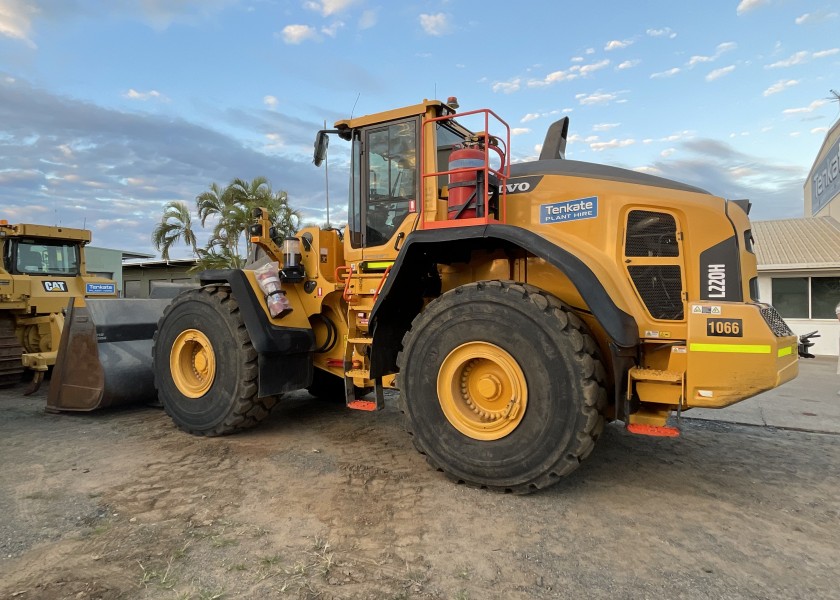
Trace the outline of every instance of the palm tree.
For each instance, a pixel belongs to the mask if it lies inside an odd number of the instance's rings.
[[[197,249],[195,238],[191,228],[189,211],[183,203],[173,202],[167,204],[161,222],[154,231],[153,241],[158,249],[163,249],[162,257],[168,259],[169,248],[183,236],[185,241],[191,244],[194,253],[198,258],[199,268],[241,268],[245,262],[241,249],[243,236],[245,240],[245,257],[251,252],[250,236],[246,235],[252,220],[253,210],[258,207],[266,208],[270,219],[275,228],[275,240],[279,241],[297,231],[301,222],[301,213],[291,208],[286,191],[274,192],[269,181],[264,177],[258,177],[250,181],[236,178],[223,188],[215,182],[195,198],[197,211],[202,227],[206,227],[211,220],[214,228],[204,249]],[[179,225],[185,224],[189,235]]]
[[[156,249],[161,251],[161,255],[164,260],[169,260],[169,252],[171,247],[181,239],[192,248],[193,255],[197,254],[197,242],[195,234],[192,228],[191,217],[188,207],[183,202],[171,201],[166,204],[160,221],[152,232],[152,242]]]

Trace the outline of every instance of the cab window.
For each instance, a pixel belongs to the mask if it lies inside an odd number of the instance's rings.
[[[79,250],[77,245],[58,241],[31,239],[23,238],[17,241],[15,256],[15,272],[25,274],[44,274],[60,276],[75,276],[79,274]]]
[[[387,243],[409,213],[410,203],[417,200],[418,195],[416,121],[410,120],[368,130],[366,138],[367,155],[367,180],[368,196],[365,211],[365,245],[369,247]]]

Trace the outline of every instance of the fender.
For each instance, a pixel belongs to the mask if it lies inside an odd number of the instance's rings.
[[[571,280],[617,350],[634,352],[639,342],[638,328],[634,318],[618,307],[590,268],[579,258],[568,251],[527,230],[516,226],[492,224],[480,227],[448,228],[416,231],[409,235],[373,308],[370,317],[374,333],[373,354],[371,358],[372,374],[379,375],[395,371],[395,359],[402,337],[421,308],[423,294],[433,282],[423,276],[437,262],[447,263],[462,258],[466,261],[473,250],[498,248],[523,249],[545,260],[561,271]]]
[[[267,396],[305,388],[311,384],[313,372],[313,362],[312,357],[315,346],[314,332],[310,329],[277,326],[270,322],[243,271],[234,269],[204,270],[199,276],[202,285],[221,283],[229,285],[236,300],[250,339],[258,355],[259,377],[259,396]]]

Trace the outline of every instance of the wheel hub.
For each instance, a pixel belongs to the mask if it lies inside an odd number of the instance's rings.
[[[195,329],[188,329],[181,332],[174,341],[170,354],[170,371],[174,382],[179,391],[188,398],[200,398],[210,389],[214,381],[216,367],[214,350],[210,341],[204,333]]]
[[[527,386],[523,371],[515,359],[506,350],[487,342],[469,342],[453,350],[444,360],[438,373],[437,388],[440,405],[449,422],[461,433],[476,440],[497,440],[509,435],[522,421],[527,403]]]

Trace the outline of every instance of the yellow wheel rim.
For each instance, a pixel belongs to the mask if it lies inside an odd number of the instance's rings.
[[[200,398],[209,390],[214,381],[216,366],[214,351],[212,345],[206,335],[197,329],[187,329],[179,334],[173,344],[170,355],[170,369],[175,385],[184,396],[191,398]]]
[[[456,348],[444,359],[438,374],[437,389],[440,405],[449,422],[459,431],[470,438],[487,441],[500,439],[510,434],[522,421],[527,405],[527,385],[523,371],[517,362],[508,352],[493,344],[485,342],[469,342]]]

